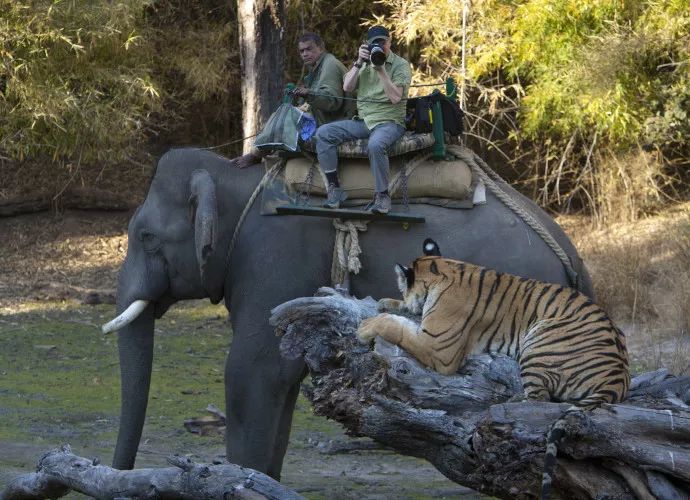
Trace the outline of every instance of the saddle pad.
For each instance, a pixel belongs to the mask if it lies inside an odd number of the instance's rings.
[[[421,134],[408,131],[389,148],[388,155],[390,157],[399,156],[411,152],[420,150],[431,147],[434,143],[433,133],[423,133]],[[338,146],[338,158],[368,158],[368,139],[359,139],[352,141],[347,141]],[[314,153],[316,152],[315,141],[312,137],[312,139],[303,143],[302,148],[307,151]]]
[[[461,160],[445,161],[435,161],[428,159],[417,166],[411,173],[408,179],[408,198],[441,198],[458,200],[465,199],[471,192],[472,175],[470,168]],[[367,159],[341,159],[338,168],[341,187],[347,192],[349,199],[372,198],[374,193],[374,179]],[[293,193],[306,192],[308,187],[306,183],[311,161],[305,158],[288,159],[285,168],[285,183],[288,190]],[[311,184],[310,193],[319,196],[325,196],[325,187],[319,165],[315,163]],[[409,158],[396,157],[390,160],[390,180],[395,177]],[[398,188],[393,194],[393,198],[402,198],[402,188]]]

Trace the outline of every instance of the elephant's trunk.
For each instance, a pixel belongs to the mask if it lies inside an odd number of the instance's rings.
[[[118,337],[121,383],[121,410],[118,437],[113,462],[113,467],[119,469],[133,469],[142,431],[147,407],[152,368],[154,329],[154,304],[150,302],[139,315],[119,331]]]

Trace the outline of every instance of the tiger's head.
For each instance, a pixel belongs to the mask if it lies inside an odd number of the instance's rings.
[[[428,295],[429,290],[433,283],[437,281],[439,274],[437,266],[437,257],[441,256],[440,250],[437,243],[428,237],[423,244],[423,249],[424,257],[419,258],[414,261],[411,267],[407,267],[400,264],[396,264],[395,269],[399,288],[402,294],[405,306],[411,313],[419,315],[423,313],[423,307]]]

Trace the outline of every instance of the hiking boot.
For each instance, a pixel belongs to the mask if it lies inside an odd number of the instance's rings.
[[[375,196],[371,210],[373,213],[382,214],[386,214],[390,212],[392,202],[390,197],[388,194],[380,193],[376,193]]]
[[[339,187],[337,187],[333,184],[329,184],[327,188],[327,199],[324,203],[322,207],[330,209],[336,209],[340,208],[340,203],[344,201],[347,197],[347,196],[343,189]]]

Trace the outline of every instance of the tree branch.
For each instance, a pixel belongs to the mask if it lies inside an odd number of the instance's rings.
[[[169,499],[224,499],[232,498],[251,500],[276,499],[302,499],[300,495],[286,488],[265,474],[231,464],[208,465],[195,463],[186,458],[177,456],[167,459],[173,467],[123,471],[100,465],[95,461],[74,455],[69,446],[65,446],[49,452],[40,459],[37,472],[21,476],[12,481],[0,495],[0,500],[27,500],[62,497],[73,490],[95,498],[146,498]]]
[[[367,436],[404,454],[425,458],[447,477],[457,483],[502,498],[531,498],[537,495],[541,481],[546,432],[570,405],[544,402],[521,402],[522,392],[517,362],[505,356],[475,355],[455,376],[444,376],[425,368],[399,348],[377,338],[375,352],[360,344],[353,335],[362,319],[378,314],[372,298],[360,300],[323,287],[315,297],[295,299],[272,310],[271,322],[283,336],[280,349],[287,358],[303,355],[311,371],[312,387],[306,391],[316,413],[340,421],[351,435]],[[634,497],[684,498],[690,491],[690,377],[671,377],[665,369],[634,377],[626,404],[607,405],[592,412],[567,417],[567,436],[561,444],[552,495],[559,498]]]

